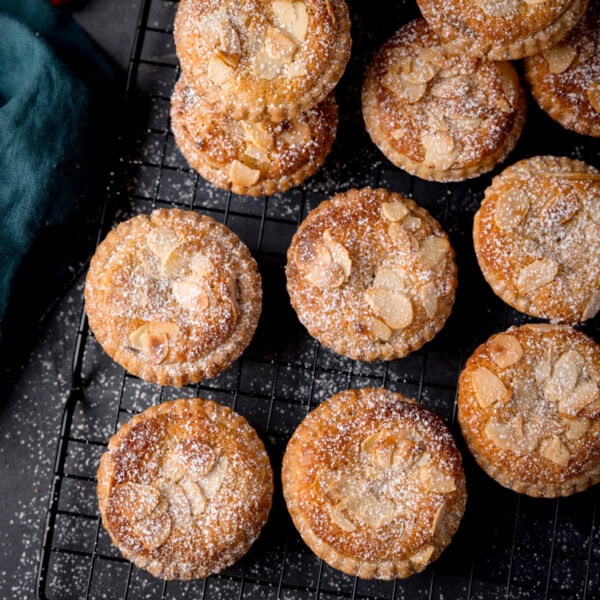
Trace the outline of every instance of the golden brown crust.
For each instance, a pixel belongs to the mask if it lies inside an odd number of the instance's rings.
[[[485,278],[498,296],[516,309],[533,316],[560,322],[577,323],[593,317],[600,307],[600,219],[598,212],[600,200],[600,174],[598,170],[580,161],[562,157],[542,156],[523,160],[509,167],[494,178],[474,219],[473,233],[476,256]]]
[[[494,336],[477,348],[467,362],[459,380],[458,417],[464,437],[471,452],[481,467],[499,483],[515,491],[533,496],[549,497],[564,496],[580,491],[600,481],[600,349],[594,341],[568,326],[542,324],[515,327]]]
[[[336,352],[358,360],[390,360],[407,355],[434,337],[443,326],[450,313],[454,301],[457,275],[454,253],[447,236],[438,223],[427,211],[403,196],[383,189],[363,188],[338,194],[330,200],[323,202],[308,215],[295,235],[288,251],[287,287],[292,305],[311,335]]]
[[[373,61],[366,75],[362,93],[363,114],[368,132],[375,143],[392,163],[424,179],[439,181],[458,181],[477,176],[492,169],[507,156],[514,147],[522,131],[526,112],[526,98],[513,65],[471,57],[459,46],[444,44],[421,18],[402,27],[382,48]]]
[[[197,95],[183,75],[176,85],[171,104],[171,124],[178,146],[192,167],[213,184],[222,189],[230,189],[237,194],[266,195],[282,192],[301,183],[323,164],[335,138],[338,119],[337,105],[333,93],[317,106],[291,120],[275,123],[265,120],[253,122],[235,120],[219,114]]]
[[[249,343],[257,326],[262,300],[261,280],[256,264],[248,249],[231,230],[211,218],[188,210],[154,210],[150,216],[140,215],[118,225],[99,246],[91,262],[85,289],[86,310],[91,328],[97,340],[114,360],[136,376],[165,385],[179,386],[213,377],[237,359]]]
[[[101,458],[98,474],[98,496],[103,525],[125,558],[154,576],[170,580],[203,578],[232,564],[247,552],[267,521],[273,494],[272,470],[264,446],[254,430],[245,419],[228,408],[212,402],[195,398],[176,400],[152,407],[125,423],[111,439],[107,451]]]
[[[542,109],[561,125],[578,133],[600,138],[600,4],[596,1],[590,5],[586,14],[580,22],[562,42],[541,54],[528,58],[525,62],[525,74],[531,86],[532,94]]]
[[[350,55],[351,42],[348,9],[344,0],[230,0],[225,3],[212,0],[183,0],[179,5],[175,21],[175,35],[176,49],[182,69],[192,84],[218,111],[238,119],[256,120],[268,117],[276,122],[299,115],[325,99],[340,79]]]
[[[461,43],[474,54],[480,56],[485,55],[492,60],[513,60],[534,55],[556,44],[574,27],[585,12],[589,0],[559,0],[536,2],[524,0],[416,0],[421,12],[431,27],[443,40]]]
[[[291,438],[284,456],[282,468],[283,493],[294,524],[309,547],[328,564],[349,574],[365,578],[389,579],[406,577],[421,570],[438,558],[458,528],[466,503],[465,479],[461,464],[461,458],[451,434],[438,416],[403,396],[383,389],[367,388],[342,392],[323,403],[306,417]]]

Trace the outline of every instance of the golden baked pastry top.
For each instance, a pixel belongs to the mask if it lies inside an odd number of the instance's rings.
[[[176,400],[151,407],[124,424],[110,440],[107,452],[102,456],[98,473],[98,496],[103,525],[125,557],[154,576],[166,579],[188,579],[203,578],[228,566],[245,554],[260,532],[267,519],[271,504],[273,489],[272,471],[266,451],[255,431],[245,419],[228,408],[213,402],[196,398]]]
[[[464,436],[471,451],[484,470],[503,485],[516,491],[534,496],[556,497],[580,491],[600,480],[600,349],[594,341],[567,325],[537,324],[511,328],[505,332],[494,336],[477,348],[466,364],[459,381],[458,416]]]

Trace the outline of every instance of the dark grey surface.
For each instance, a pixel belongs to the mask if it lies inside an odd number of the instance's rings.
[[[9,373],[0,374],[3,392],[0,406],[0,598],[33,598],[42,536],[46,518],[50,485],[62,412],[70,380],[71,360],[81,305],[82,285],[80,279],[52,311],[42,326],[39,339],[34,346]],[[75,13],[75,17],[104,49],[123,74],[127,68],[138,14],[139,0],[91,0]],[[74,264],[71,269],[77,269],[80,265]],[[23,318],[27,318],[27,311],[23,311]]]
[[[470,236],[471,217],[492,175],[462,184],[439,185],[413,179],[387,163],[368,140],[359,113],[359,92],[363,69],[377,46],[416,12],[413,1],[376,4],[357,0],[352,3],[354,55],[340,88],[341,122],[337,141],[325,167],[301,189],[265,200],[232,196],[215,190],[189,170],[168,133],[168,99],[177,69],[170,33],[150,32],[145,39],[137,81],[140,92],[123,133],[133,143],[120,162],[120,150],[115,150],[115,170],[126,179],[113,185],[118,210],[114,222],[136,212],[173,204],[203,211],[225,222],[247,242],[258,259],[265,285],[265,310],[256,338],[242,359],[215,380],[181,390],[165,389],[125,376],[89,336],[83,347],[83,395],[74,408],[71,436],[91,443],[69,441],[64,482],[59,499],[60,514],[51,539],[52,547],[82,554],[50,552],[49,578],[43,592],[50,598],[119,598],[129,583],[128,598],[192,597],[273,598],[330,598],[337,593],[404,599],[453,598],[501,599],[584,598],[584,581],[589,580],[586,599],[600,598],[600,543],[597,489],[560,502],[521,498],[490,481],[465,455],[470,497],[466,515],[457,538],[433,569],[399,584],[359,582],[321,565],[297,538],[278,495],[266,534],[246,558],[219,579],[167,587],[124,564],[97,525],[93,482],[75,480],[72,475],[94,476],[98,455],[117,422],[159,400],[199,394],[234,406],[258,429],[272,455],[276,474],[284,442],[309,408],[346,386],[384,385],[408,394],[439,413],[457,434],[454,413],[455,386],[462,359],[489,334],[524,319],[493,296],[476,267]],[[460,270],[460,286],[454,313],[443,333],[421,351],[387,365],[355,363],[323,350],[298,325],[285,295],[282,268],[286,248],[298,220],[320,200],[343,188],[379,184],[409,194],[444,223],[455,247]],[[61,415],[70,378],[72,357],[82,303],[81,276],[48,318],[40,339],[0,407],[0,458],[4,476],[0,478],[0,597],[29,598],[33,595]],[[93,0],[76,16],[123,67],[128,63],[137,10],[134,2]],[[565,132],[532,106],[525,134],[508,163],[532,154],[553,153],[575,156],[599,165],[599,144]],[[149,26],[168,29],[176,4],[165,0],[151,0]],[[598,340],[597,322],[586,328]]]

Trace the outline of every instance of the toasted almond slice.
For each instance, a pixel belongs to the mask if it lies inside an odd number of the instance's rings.
[[[227,456],[220,456],[216,461],[212,469],[206,474],[200,477],[196,481],[201,488],[206,498],[210,500],[216,496],[222,485],[228,471],[229,463]]]
[[[169,350],[169,339],[167,335],[163,333],[144,333],[140,339],[142,350],[148,361],[157,364],[162,363],[167,357]]]
[[[443,48],[440,46],[431,46],[429,47],[424,47],[419,49],[419,53],[418,55],[421,60],[430,63],[439,69],[447,65],[447,57],[445,56]]]
[[[544,394],[547,400],[552,402],[559,403],[563,400],[565,395],[570,395],[577,385],[577,381],[583,369],[585,362],[581,354],[574,350],[568,350],[558,359],[554,366],[551,378],[547,383],[544,389]]]
[[[306,38],[308,27],[308,22],[309,20],[307,7],[305,3],[301,1],[297,1],[293,3],[295,15],[294,22],[292,26],[291,33],[299,42],[303,42]],[[328,4],[328,9],[331,13],[331,8]]]
[[[575,441],[581,439],[587,432],[590,428],[590,423],[589,419],[583,418],[578,418],[576,419],[569,419],[565,420],[568,428],[565,434],[567,439]]]
[[[431,94],[437,98],[448,99],[458,98],[469,93],[470,85],[468,78],[461,76],[457,76],[438,80],[431,86]]]
[[[352,261],[346,248],[341,244],[333,239],[329,230],[326,230],[323,235],[323,242],[329,251],[333,260],[342,270],[347,281],[352,271]]]
[[[447,506],[445,502],[442,502],[438,508],[434,517],[432,524],[431,531],[431,535],[434,537],[442,531],[444,519],[447,512]]]
[[[511,63],[507,61],[500,61],[494,63],[502,78],[502,87],[504,96],[512,109],[516,108],[519,103],[519,97],[520,83],[518,75]]]
[[[308,72],[305,61],[301,57],[297,56],[292,62],[287,65],[286,70],[288,77],[292,78],[305,76]]]
[[[543,386],[548,380],[551,376],[552,372],[552,353],[550,348],[548,348],[544,357],[535,365],[534,370],[534,377],[536,382],[539,387]]]
[[[382,288],[401,293],[406,293],[407,276],[400,269],[387,266],[381,266],[377,271],[372,286],[374,288]]]
[[[541,442],[539,451],[541,455],[559,466],[564,468],[568,467],[571,456],[569,451],[559,436],[547,437]]]
[[[509,334],[499,334],[494,337],[488,345],[488,348],[491,358],[497,366],[503,369],[513,365],[520,360],[523,355],[523,349],[517,338]]]
[[[207,501],[202,490],[198,484],[188,478],[184,478],[179,483],[185,494],[188,500],[192,514],[195,518],[199,518],[203,514],[206,509]]]
[[[253,161],[259,164],[265,164],[269,163],[270,159],[268,152],[262,148],[252,143],[248,143],[245,149],[244,153],[242,157],[251,163]]]
[[[472,384],[476,399],[482,408],[487,408],[497,402],[504,404],[509,400],[510,395],[508,390],[500,378],[491,371],[485,367],[479,367],[473,372],[472,379]]]
[[[435,235],[432,235],[422,241],[419,248],[418,258],[420,266],[425,270],[434,269],[439,266],[444,264],[450,248],[450,243],[448,239],[444,237],[439,237]]]
[[[524,439],[517,426],[513,423],[510,424],[502,423],[490,419],[486,425],[484,432],[486,436],[494,445],[502,450],[508,450],[518,455],[523,454],[522,445]]]
[[[400,221],[410,213],[408,209],[403,202],[399,201],[394,201],[390,202],[383,203],[381,208],[383,216],[389,221],[394,222]]]
[[[331,471],[323,470],[316,478],[314,482],[313,487],[316,493],[332,502],[337,503],[349,495],[355,485],[355,481],[351,478],[348,478],[338,471]]]
[[[143,336],[149,333],[164,334],[170,337],[175,337],[179,331],[179,326],[173,322],[161,322],[158,321],[154,322],[149,322],[142,325],[129,334],[129,340],[132,346],[137,349],[142,349],[142,340]]]
[[[207,292],[199,282],[187,280],[178,280],[172,283],[172,289],[173,295],[177,302],[187,310],[201,312],[207,309],[209,305],[209,298]]]
[[[229,19],[228,19],[221,22],[219,29],[220,47],[220,55],[230,67],[235,68],[239,62],[241,54],[241,46],[239,36],[234,26]]]
[[[219,85],[224,83],[231,79],[234,73],[234,68],[227,63],[223,56],[219,54],[213,54],[208,61],[207,72],[208,78],[215,84]]]
[[[254,71],[258,77],[270,81],[279,75],[284,67],[284,63],[277,59],[275,59],[270,56],[265,48],[264,48],[255,54],[253,64]],[[287,63],[290,65],[294,63]]]
[[[392,335],[392,329],[387,326],[384,322],[376,318],[373,317],[369,319],[367,326],[369,332],[376,340],[380,341],[385,342],[389,341]]]
[[[214,264],[208,256],[202,252],[197,252],[191,257],[189,264],[191,272],[188,278],[195,281],[199,279],[202,280],[213,276],[216,272],[216,268]]]
[[[411,83],[403,79],[398,73],[388,72],[382,80],[382,85],[391,91],[401,100],[410,104],[418,102],[423,96],[427,89],[427,83]]]
[[[270,26],[265,39],[265,49],[268,56],[275,61],[283,65],[285,63],[291,62],[292,58],[297,46],[296,41],[292,39],[289,35],[285,33],[280,29]]]
[[[349,498],[346,498],[334,506],[329,506],[328,509],[330,515],[331,521],[337,525],[341,529],[346,532],[350,532],[354,531],[357,527],[342,513],[346,509],[349,502]]]
[[[279,139],[289,146],[304,146],[310,143],[312,137],[312,132],[309,124],[298,120],[294,120],[290,122],[290,127],[286,129],[279,135]]]
[[[435,548],[433,545],[427,545],[421,550],[409,557],[409,561],[414,564],[421,566],[428,564],[434,552]]]
[[[413,232],[413,233],[417,231],[421,228],[422,222],[420,218],[412,215],[407,215],[402,222],[403,226],[409,231]]]
[[[243,128],[246,139],[262,149],[269,151],[274,148],[274,138],[272,134],[263,123],[258,122],[240,121],[240,124]]]
[[[153,513],[159,504],[160,498],[160,494],[157,489],[151,486],[128,481],[124,483],[116,485],[111,495],[110,502],[119,507],[125,517],[129,522],[133,522]]]
[[[581,208],[581,203],[576,193],[567,193],[558,195],[551,195],[544,204],[540,212],[541,222],[547,226],[556,226],[564,223],[570,220],[578,213]]]
[[[436,286],[433,282],[428,282],[420,289],[420,294],[421,304],[428,317],[432,319],[436,316],[438,305],[438,294]]]
[[[139,539],[144,547],[148,550],[155,550],[165,543],[169,539],[172,525],[171,517],[166,512],[155,516],[145,516],[132,524],[132,528],[134,533]]]
[[[400,292],[397,292],[382,288],[372,288],[365,291],[365,299],[377,316],[383,319],[388,326],[393,329],[403,329],[409,326],[413,320],[413,309],[412,304],[408,296]]]
[[[216,454],[209,445],[196,438],[191,438],[180,443],[173,449],[169,455],[169,462],[177,463],[184,467],[186,473],[194,479],[201,477],[209,473],[214,467],[217,460]]]
[[[518,10],[519,0],[471,0],[488,15],[494,17],[504,17]]]
[[[574,47],[564,44],[559,43],[553,47],[542,52],[542,55],[547,62],[550,73],[557,74],[562,73],[568,69],[577,55],[577,51]]]
[[[290,0],[272,0],[271,6],[277,22],[290,32],[296,17],[294,6],[294,2]]]
[[[322,288],[335,288],[340,286],[345,282],[346,278],[345,274],[341,266],[334,262],[332,255],[330,251],[323,241],[307,239],[299,245],[296,255],[296,260],[303,273],[304,277],[311,285]]]
[[[367,492],[359,496],[353,496],[352,501],[348,507],[348,511],[354,516],[363,524],[374,529],[380,529],[392,521],[396,515],[397,511],[395,504],[392,501],[384,499],[377,499],[374,495]]]
[[[411,254],[417,252],[419,248],[419,242],[415,237],[405,226],[403,222],[392,222],[388,225],[387,234],[393,243],[394,247],[401,251],[404,254]]]
[[[448,133],[436,133],[432,134],[423,134],[421,141],[424,151],[424,165],[439,170],[448,170],[455,162],[459,154],[459,150],[452,136]]]
[[[558,272],[558,265],[553,259],[542,259],[533,262],[521,269],[516,284],[518,289],[521,294],[527,294],[534,291],[540,287],[553,281]]]
[[[582,382],[575,387],[572,392],[561,396],[558,402],[558,409],[560,414],[572,417],[577,416],[585,407],[599,399],[600,395],[600,391],[596,383],[591,382]]]
[[[600,290],[593,293],[585,307],[582,316],[582,320],[586,320],[592,318],[597,314],[600,309]]]
[[[529,201],[524,193],[517,188],[504,194],[497,199],[494,214],[494,223],[501,229],[512,229],[521,223],[528,213],[529,209]]]
[[[176,234],[170,229],[164,226],[160,225],[151,229],[146,236],[146,242],[151,251],[161,262],[163,266],[170,261],[179,245],[179,240]]]
[[[590,103],[596,112],[600,112],[600,83],[594,82],[587,88],[587,96]]]
[[[249,187],[256,184],[261,174],[260,170],[250,168],[238,160],[234,160],[231,164],[229,175],[230,181],[235,185],[245,187]]]
[[[445,474],[439,470],[431,466],[427,466],[420,469],[419,478],[422,486],[427,490],[434,493],[447,494],[456,490],[456,483],[454,477],[451,475]]]
[[[406,81],[412,84],[423,84],[429,82],[436,76],[438,69],[435,65],[428,61],[423,59],[421,54],[418,56],[414,57],[406,62],[410,67],[408,71],[402,73],[402,78]]]

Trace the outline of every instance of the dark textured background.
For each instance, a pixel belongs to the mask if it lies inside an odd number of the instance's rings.
[[[551,598],[600,598],[600,520],[597,489],[560,501],[532,500],[503,489],[485,476],[465,453],[470,498],[464,520],[454,542],[432,569],[399,584],[358,581],[325,567],[305,548],[290,524],[279,491],[266,532],[247,557],[222,575],[203,582],[164,585],[122,562],[98,524],[94,492],[94,476],[98,458],[116,425],[152,403],[183,396],[204,395],[235,407],[258,429],[270,452],[277,473],[285,442],[307,411],[332,394],[350,386],[384,385],[409,395],[439,413],[451,427],[464,451],[455,422],[454,395],[461,364],[472,349],[494,332],[527,320],[495,298],[481,277],[474,258],[471,239],[472,215],[494,173],[460,184],[435,184],[412,178],[390,165],[369,142],[359,112],[362,72],[378,46],[402,24],[417,14],[413,2],[351,2],[353,49],[351,62],[338,91],[341,118],[338,138],[324,168],[299,189],[267,199],[234,196],[214,189],[190,170],[176,148],[168,127],[168,99],[178,71],[170,29],[176,5],[172,0],[150,0],[139,53],[133,63],[130,103],[115,115],[119,137],[107,153],[107,186],[82,224],[83,233],[66,256],[71,283],[50,310],[34,339],[16,340],[12,366],[5,370],[0,401],[0,598],[32,598],[35,593],[40,552],[47,517],[50,486],[54,480],[58,494],[51,512],[52,526],[43,555],[48,567],[40,595],[51,598],[188,598],[329,598],[333,597],[526,599]],[[265,286],[265,308],[257,336],[242,359],[214,380],[179,390],[144,383],[127,375],[106,356],[86,329],[78,337],[86,259],[93,247],[105,198],[107,211],[106,227],[140,211],[147,212],[156,206],[178,206],[196,209],[227,223],[250,246],[259,263]],[[449,233],[457,253],[460,284],[454,312],[442,334],[419,352],[392,363],[357,363],[327,352],[307,336],[288,305],[283,274],[285,250],[300,220],[316,203],[340,190],[366,185],[382,185],[409,195],[435,215]],[[138,1],[90,0],[75,16],[125,72],[136,32]],[[568,133],[531,105],[525,133],[507,163],[532,154],[553,153],[582,158],[599,167],[600,143]],[[82,375],[74,382],[82,387],[69,400],[70,425],[63,437],[65,456],[56,479],[54,463],[64,407],[71,387],[72,360],[77,340]],[[599,341],[600,333],[596,319],[584,329]],[[24,310],[21,318],[36,321]]]

